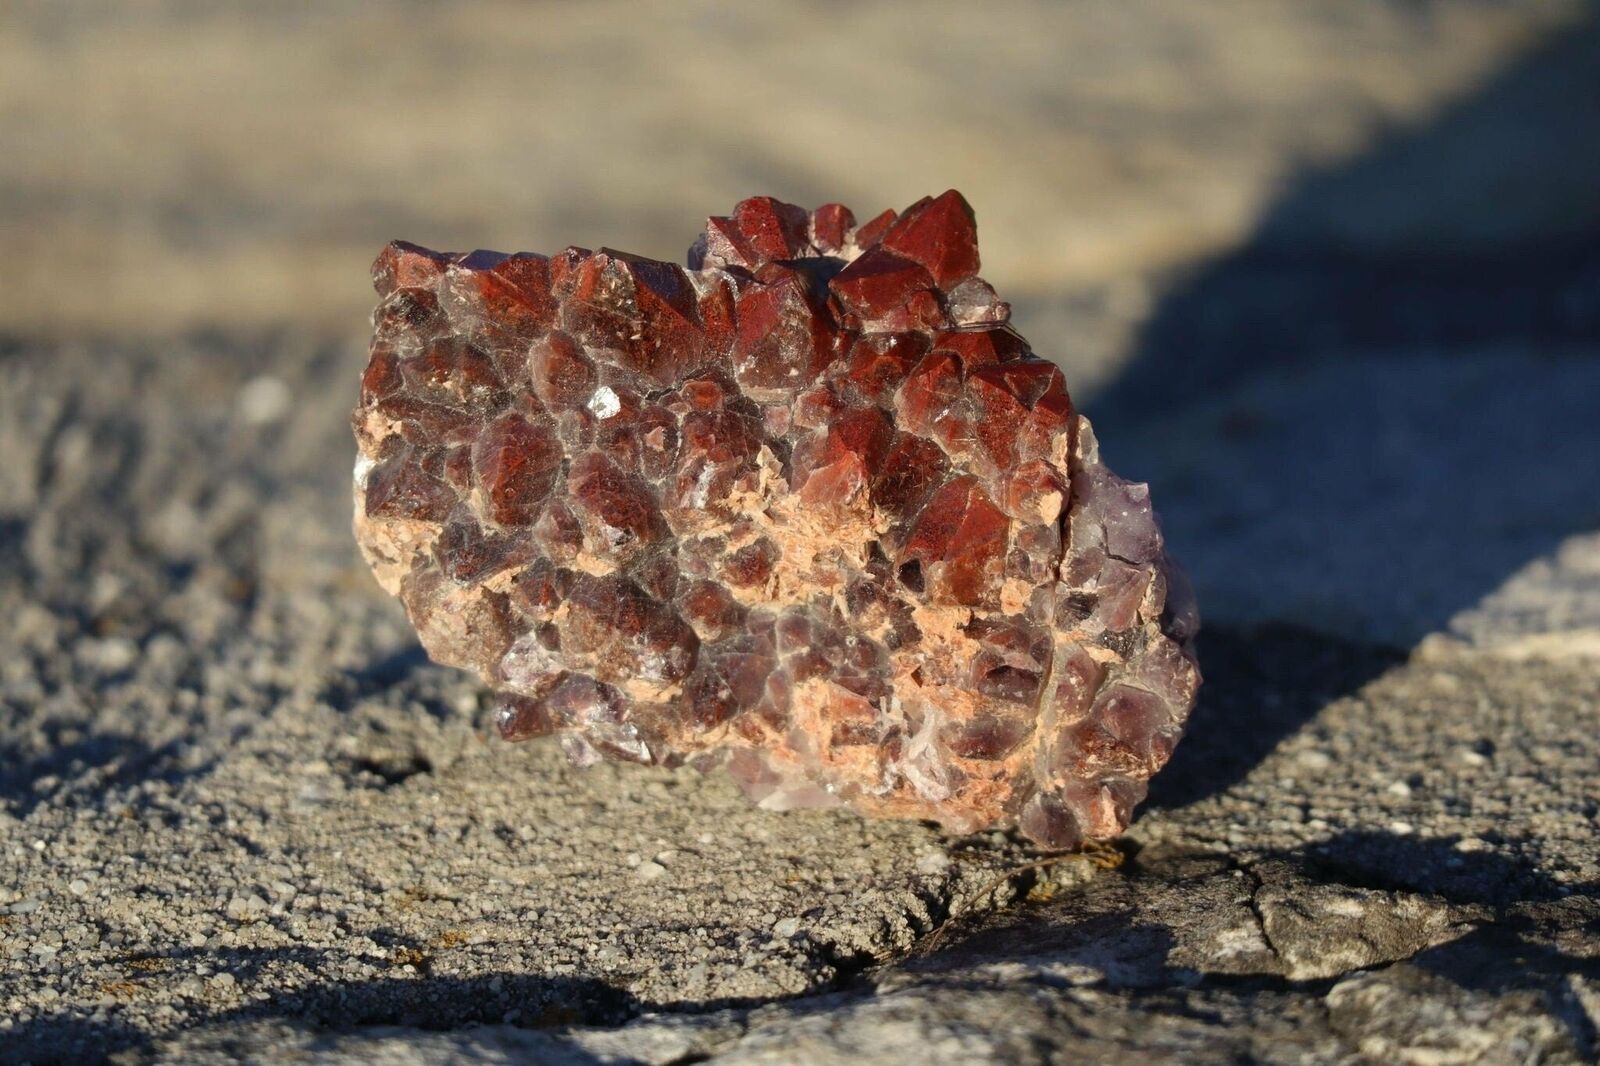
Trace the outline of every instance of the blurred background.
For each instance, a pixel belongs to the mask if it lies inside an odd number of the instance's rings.
[[[837,198],[869,212],[956,185],[978,208],[988,276],[1008,293],[1046,305],[1101,293],[1122,321],[1149,311],[1151,273],[1203,260],[1257,237],[1269,212],[1275,242],[1355,254],[1456,253],[1568,237],[1597,223],[1593,10],[1576,0],[1377,0],[1226,0],[1202,5],[1150,0],[1111,4],[826,2],[766,4],[382,0],[294,0],[265,4],[170,0],[14,0],[0,33],[0,230],[18,270],[0,298],[9,331],[84,334],[292,323],[348,331],[370,303],[361,268],[391,235],[441,247],[616,245],[678,258],[705,217],[758,190],[808,204]],[[1387,149],[1385,168],[1330,184],[1326,175]],[[1294,189],[1294,212],[1274,211]],[[1063,335],[1046,347],[1082,346]]]
[[[1152,482],[1174,552],[1189,565],[1214,633],[1272,624],[1404,651],[1432,633],[1481,644],[1600,629],[1600,12],[1582,0],[1122,0],[1116,4],[832,2],[766,4],[360,0],[242,4],[196,0],[11,0],[0,26],[0,233],[8,267],[0,293],[0,583],[22,642],[71,648],[79,637],[128,641],[108,661],[139,654],[164,627],[194,653],[238,625],[292,633],[272,661],[349,662],[415,646],[359,567],[348,536],[349,408],[364,357],[372,256],[394,236],[445,249],[555,250],[571,242],[679,259],[707,217],[756,192],[812,205],[837,198],[864,216],[957,186],[977,209],[985,268],[1038,352],[1060,362],[1117,470]],[[57,689],[37,664],[17,701],[33,708]],[[360,641],[339,622],[363,610]]]

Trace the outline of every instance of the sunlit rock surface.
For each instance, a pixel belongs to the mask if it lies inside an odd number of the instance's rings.
[[[558,733],[573,759],[726,765],[753,799],[772,809],[845,803],[866,814],[936,820],[957,831],[1012,825],[1047,847],[1118,834],[1181,734],[1199,680],[1189,647],[1198,620],[1183,579],[1167,561],[1146,488],[1110,473],[1058,370],[1007,325],[1010,309],[980,277],[974,214],[956,191],[860,223],[839,204],[810,211],[759,196],[710,221],[684,267],[603,249],[542,254],[440,254],[397,241],[377,259],[375,333],[354,422],[360,449],[355,478],[357,538],[380,583],[400,598],[434,659],[475,671],[504,698],[499,728],[511,740]]]

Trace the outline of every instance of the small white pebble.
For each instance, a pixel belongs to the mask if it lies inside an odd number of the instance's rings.
[[[1459,852],[1466,853],[1475,853],[1489,850],[1489,845],[1480,838],[1468,836],[1461,839],[1454,844],[1454,849]]]
[[[1331,766],[1333,762],[1332,758],[1324,752],[1317,749],[1307,749],[1298,753],[1297,760],[1301,765],[1309,769],[1318,770],[1325,769]]]
[[[1401,780],[1396,780],[1389,784],[1387,788],[1387,792],[1395,796],[1403,798],[1409,798],[1412,794],[1412,789],[1409,784]]]
[[[253,893],[248,896],[234,896],[230,898],[225,906],[225,915],[236,920],[252,920],[267,912],[269,908],[267,901]]]
[[[780,920],[773,925],[773,933],[776,937],[784,939],[795,936],[799,932],[800,922],[798,918],[789,917]]]
[[[1466,766],[1475,767],[1482,767],[1489,763],[1489,758],[1480,752],[1470,748],[1463,747],[1457,750],[1457,759]]]
[[[279,378],[267,375],[252,378],[239,389],[237,400],[240,413],[246,422],[255,425],[265,425],[279,421],[287,415],[293,402],[293,395],[288,385]]]
[[[1410,823],[1403,821],[1394,821],[1388,824],[1389,831],[1397,835],[1409,835],[1415,832],[1415,827]]]
[[[139,656],[139,646],[128,638],[106,638],[106,639],[83,641],[77,648],[78,659],[88,666],[106,673],[112,673],[128,669],[136,662]]]
[[[635,873],[640,879],[650,881],[658,878],[666,872],[666,867],[654,861],[643,861],[636,867]]]
[[[80,897],[86,894],[89,888],[88,882],[80,878],[72,880],[68,885],[68,891],[74,896]]]

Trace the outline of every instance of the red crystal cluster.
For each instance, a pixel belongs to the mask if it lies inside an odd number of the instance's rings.
[[[1009,824],[1051,848],[1118,834],[1180,735],[1199,680],[1188,646],[1197,621],[1181,579],[1167,561],[1145,489],[1107,472],[1055,366],[1034,356],[979,270],[972,209],[954,190],[860,224],[840,204],[809,211],[761,196],[711,220],[684,268],[609,250],[568,249],[555,255],[441,254],[396,241],[375,262],[375,333],[357,412],[356,531],[381,585],[398,595],[435,660],[474,670],[503,697],[499,727],[511,739],[558,732],[576,761],[725,762],[751,797],[772,808],[848,803],[866,814],[933,819],[959,831]]]

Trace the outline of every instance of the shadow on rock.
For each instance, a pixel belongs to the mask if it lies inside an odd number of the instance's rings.
[[[1242,780],[1259,762],[1333,700],[1354,691],[1404,659],[1390,648],[1347,641],[1297,626],[1270,624],[1242,630],[1214,626],[1201,632],[1198,648],[1206,676],[1185,737],[1167,766],[1153,780],[1146,806],[1153,809],[1182,807],[1228,788]]]
[[[363,666],[348,672],[348,678],[358,694],[363,694],[392,687],[407,680],[417,671],[430,665],[430,660],[420,643],[413,642],[378,656]]]
[[[1380,352],[1393,359],[1420,358],[1451,348],[1537,344],[1548,349],[1600,341],[1600,203],[1593,191],[1600,179],[1600,5],[1591,5],[1578,24],[1558,33],[1422,125],[1388,130],[1362,156],[1296,177],[1257,222],[1253,235],[1241,248],[1196,268],[1164,295],[1140,332],[1135,360],[1091,403],[1098,417],[1122,421],[1153,409],[1172,411],[1266,368],[1345,359],[1353,352]]]
[[[601,981],[582,977],[505,974],[466,978],[423,974],[324,984],[277,992],[270,1001],[203,1013],[191,1019],[192,1026],[218,1027],[237,1022],[284,1020],[316,1030],[338,1031],[368,1026],[392,1025],[431,1030],[450,1030],[478,1024],[512,1024],[520,1028],[539,1029],[581,1024],[604,1025],[621,1023],[638,1012],[639,1006],[631,996]],[[49,1063],[98,1060],[118,1050],[143,1050],[168,1033],[150,1035],[119,1021],[115,1012],[68,1012],[31,1019],[5,1035],[5,1060]],[[229,974],[245,989],[266,967],[326,965],[323,953],[302,949],[275,949],[221,956],[205,952],[181,951],[159,959],[176,970],[186,963],[206,962],[216,972]]]
[[[1466,931],[1420,950],[1384,970],[1359,977],[1354,983],[1372,994],[1345,996],[1356,1015],[1353,1024],[1396,1027],[1391,1008],[1398,1003],[1417,1015],[1482,1017],[1487,1014],[1541,1016],[1564,1031],[1580,1055],[1592,1056],[1599,1040],[1594,1018],[1577,995],[1584,983],[1600,982],[1600,883],[1564,885],[1531,863],[1477,846],[1463,853],[1458,838],[1424,839],[1380,832],[1350,832],[1314,846],[1294,858],[1307,877],[1325,883],[1424,895],[1444,901],[1477,918]],[[1380,1016],[1361,1018],[1362,1011],[1377,1011]]]
[[[142,781],[166,781],[174,784],[210,773],[215,760],[195,763],[185,742],[176,740],[155,746],[136,736],[105,733],[51,745],[42,753],[0,741],[0,806],[19,819],[28,817],[41,804],[64,806],[97,804],[111,790]]]
[[[1354,972],[1409,960],[1471,990],[1546,988],[1554,978],[1576,973],[1600,977],[1600,959],[1591,946],[1600,921],[1600,885],[1564,886],[1534,865],[1498,852],[1461,853],[1456,838],[1428,840],[1376,831],[1346,834],[1300,849],[1241,857],[1164,843],[1135,851],[1119,869],[1099,871],[1077,885],[1054,887],[1047,876],[1030,869],[1014,882],[1025,904],[958,922],[955,935],[930,938],[924,953],[905,965],[916,973],[972,973],[975,968],[1015,964],[1053,980],[1135,990],[1213,985],[1313,991]]]
[[[443,721],[456,716],[445,689],[461,678],[459,672],[433,663],[420,643],[412,640],[399,647],[377,654],[364,665],[346,671],[333,678],[319,695],[331,706],[347,712],[364,699],[380,697],[389,702],[413,701],[434,718]]]
[[[1424,838],[1381,831],[1349,831],[1287,857],[1303,866],[1311,878],[1355,886],[1433,895],[1455,904],[1483,904],[1502,909],[1517,903],[1541,903],[1585,895],[1600,898],[1600,885],[1564,886],[1534,864],[1489,849],[1489,845],[1478,843],[1463,851],[1461,837]]]
[[[1438,631],[1568,536],[1600,525],[1600,418],[1600,200],[1600,10],[1590,6],[1583,17],[1420,128],[1391,130],[1366,155],[1293,181],[1241,249],[1192,269],[1160,295],[1121,374],[1101,392],[1083,397],[1115,470],[1150,483],[1169,544],[1194,581],[1204,621],[1200,655],[1207,681],[1188,736],[1152,793],[1155,806],[1180,806],[1227,788],[1330,700],[1359,689],[1427,634]]]

